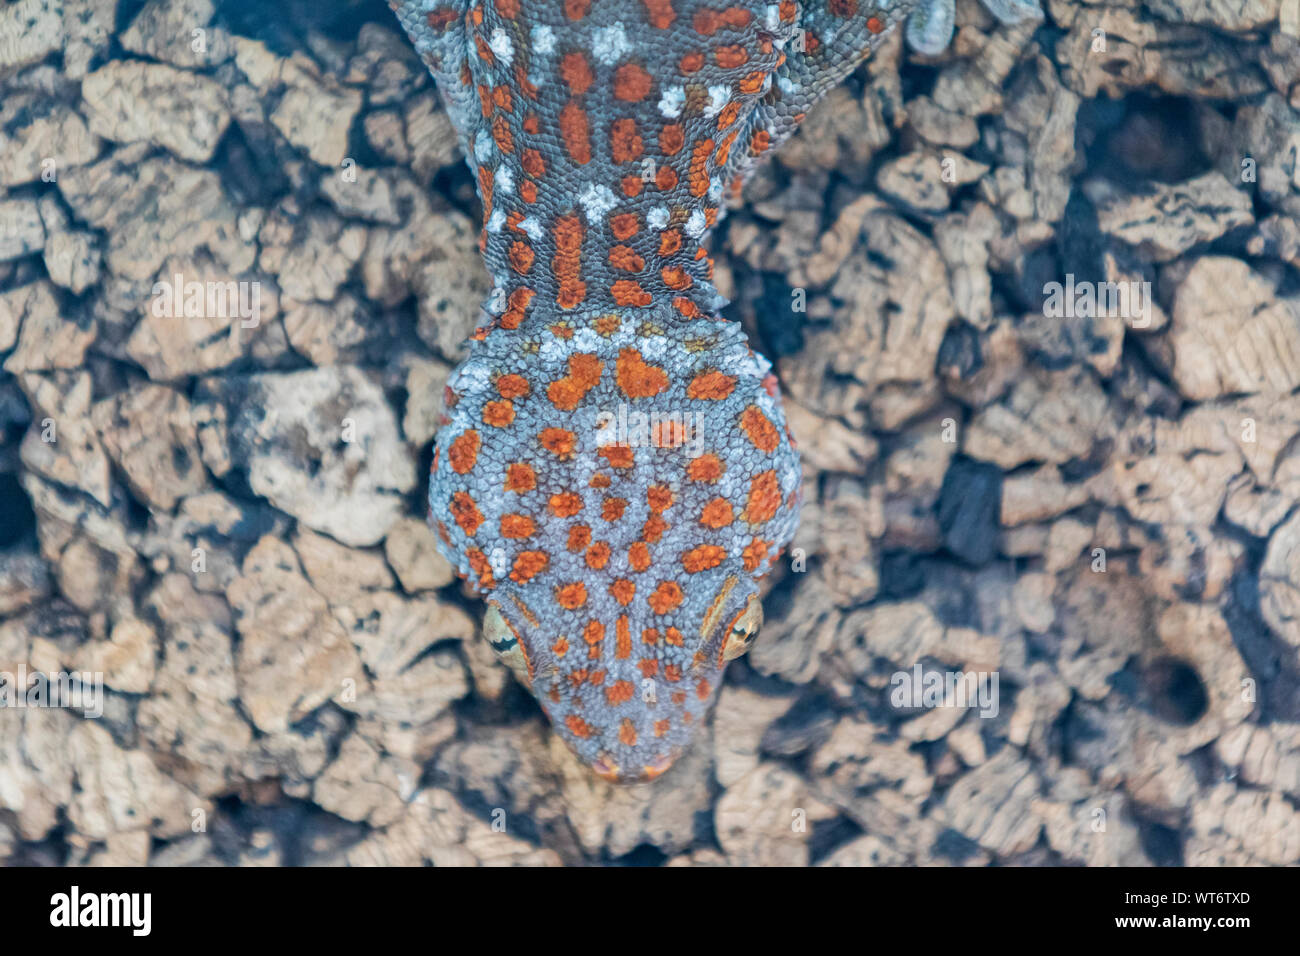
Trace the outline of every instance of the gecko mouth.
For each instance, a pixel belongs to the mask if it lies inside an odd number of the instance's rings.
[[[671,768],[681,754],[681,750],[677,749],[637,768],[622,768],[606,755],[601,755],[590,766],[595,774],[612,783],[627,785],[649,782],[656,779]]]

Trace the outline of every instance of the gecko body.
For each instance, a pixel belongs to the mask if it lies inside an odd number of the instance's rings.
[[[706,717],[728,662],[747,650],[762,622],[757,583],[794,535],[801,469],[768,362],[750,348],[739,325],[723,320],[704,244],[728,193],[792,133],[818,98],[861,62],[917,6],[907,0],[781,0],[391,0],[395,11],[436,80],[476,180],[485,215],[479,246],[496,285],[467,357],[449,380],[430,482],[430,516],[443,550],[486,599],[485,638],[530,688],[562,738],[593,771],[618,783],[652,779],[672,765]]]

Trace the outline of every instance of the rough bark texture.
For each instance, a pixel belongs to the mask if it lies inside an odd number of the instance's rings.
[[[673,771],[653,785],[614,789],[579,768],[477,633],[477,617],[423,524],[423,481],[444,383],[487,288],[477,257],[474,192],[429,79],[379,2],[268,5],[210,0],[25,0],[0,7],[0,670],[102,671],[108,692],[98,720],[67,709],[0,709],[0,862],[197,864],[665,862],[851,865],[886,863],[1284,864],[1300,862],[1300,39],[1287,3],[1049,3],[1047,23],[998,28],[979,4],[959,2],[955,47],[936,61],[907,55],[897,40],[824,103],[731,213],[715,241],[720,286],[760,347],[777,360],[804,455],[806,514],[793,554],[769,585],[766,626],[751,654],[731,670],[711,727]],[[997,673],[999,711],[895,705],[892,678],[914,669]],[[257,283],[257,322],[209,300],[158,307],[178,275],[187,283]],[[1126,309],[1052,308],[1047,287],[1065,281],[1149,289]]]

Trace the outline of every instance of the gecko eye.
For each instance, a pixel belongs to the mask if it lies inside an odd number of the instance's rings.
[[[483,619],[483,634],[500,660],[508,666],[525,682],[529,680],[527,662],[517,636],[495,605],[489,605]]]
[[[724,661],[731,661],[743,655],[750,649],[763,623],[762,605],[758,596],[754,595],[750,599],[746,607],[733,621],[724,642],[722,657]]]

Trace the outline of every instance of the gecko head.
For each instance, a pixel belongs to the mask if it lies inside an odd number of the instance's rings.
[[[706,721],[727,665],[753,644],[762,618],[757,586],[792,536],[797,520],[800,472],[770,365],[750,349],[739,325],[714,319],[659,321],[598,315],[534,325],[478,342],[448,385],[447,420],[439,433],[430,488],[430,516],[444,551],[488,602],[483,634],[531,691],[566,744],[595,772],[617,783],[651,779],[667,769]]]
[[[546,621],[533,609],[551,603],[552,596],[537,588],[506,588],[493,594],[484,617],[483,633],[497,654],[531,690],[565,743],[594,773],[614,783],[636,783],[654,779],[666,771],[689,746],[697,729],[706,721],[727,665],[751,649],[763,622],[762,604],[754,580],[738,561],[720,566],[679,596],[677,589],[665,586],[644,610],[591,599],[571,615],[549,615]]]

